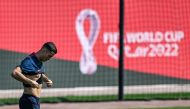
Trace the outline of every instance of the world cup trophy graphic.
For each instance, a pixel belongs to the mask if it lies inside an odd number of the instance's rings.
[[[97,15],[96,11],[89,9],[85,9],[81,11],[77,17],[76,22],[76,28],[77,36],[80,42],[82,49],[82,51],[79,65],[81,73],[84,74],[90,75],[95,73],[97,69],[97,63],[93,52],[93,48],[98,36],[99,31],[100,27],[100,22],[98,14]],[[89,35],[88,37],[85,33],[84,26],[84,21],[87,19],[89,19],[90,23],[90,30]]]

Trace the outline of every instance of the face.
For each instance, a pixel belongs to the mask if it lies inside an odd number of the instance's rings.
[[[49,50],[47,49],[45,49],[42,54],[41,61],[44,61],[42,62],[47,61],[52,58],[55,54]]]

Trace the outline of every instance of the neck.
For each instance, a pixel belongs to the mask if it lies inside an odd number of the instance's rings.
[[[41,55],[40,51],[39,51],[35,53],[36,56],[39,61],[41,61]]]

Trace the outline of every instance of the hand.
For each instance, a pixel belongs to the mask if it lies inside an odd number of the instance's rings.
[[[30,85],[34,88],[39,88],[41,86],[35,81],[31,80]]]
[[[53,83],[51,80],[48,80],[46,83],[47,87],[52,87]]]

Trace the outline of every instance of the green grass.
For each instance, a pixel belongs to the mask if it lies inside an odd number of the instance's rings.
[[[125,96],[125,100],[175,100],[182,99],[187,100],[185,99],[190,99],[190,93],[186,92],[188,93],[164,93],[150,94],[130,94]]]
[[[16,98],[9,98],[5,99],[0,99],[0,105],[1,105],[8,104],[6,105],[13,104],[18,104],[18,99]]]
[[[110,101],[116,101],[118,97],[116,96],[118,95],[106,95],[102,96],[72,96],[56,97],[44,97],[39,100],[43,103],[50,103],[67,102],[93,102]],[[129,94],[124,96],[124,100],[129,101],[133,101],[131,100],[137,101],[141,100],[145,101],[154,100],[176,100],[181,99],[185,100],[189,99],[190,101],[190,93],[162,93],[160,94]],[[17,98],[9,98],[7,99],[0,99],[0,105],[11,104],[17,104],[19,99]],[[176,109],[175,107],[174,109]],[[184,109],[186,109],[185,107]]]

